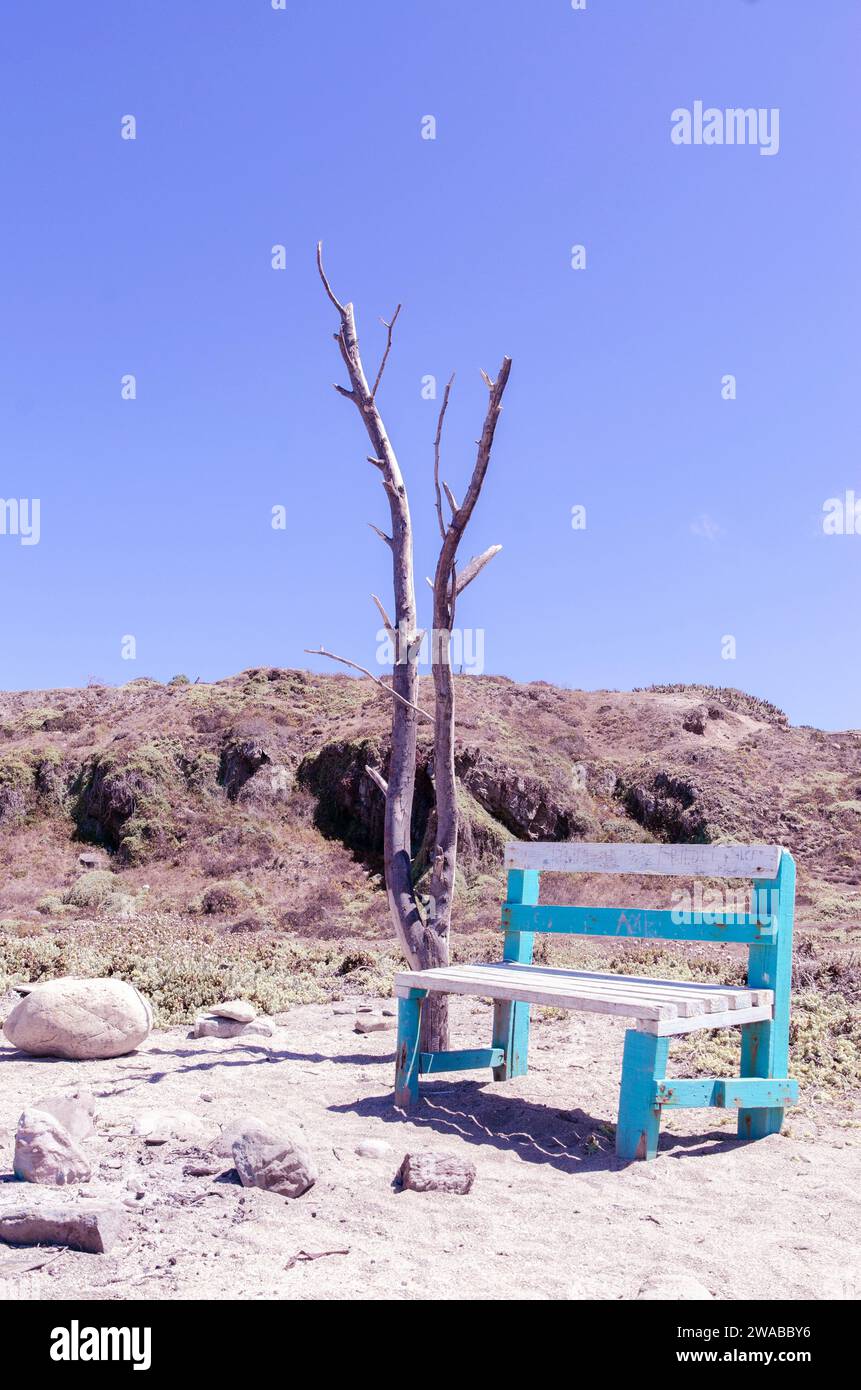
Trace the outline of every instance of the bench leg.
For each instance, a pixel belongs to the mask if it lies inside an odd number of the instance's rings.
[[[398,1032],[396,1058],[395,1091],[395,1106],[407,1110],[417,1103],[419,1096],[420,1035],[422,1001],[428,991],[412,990],[408,998],[398,998]]]
[[[656,1084],[665,1078],[669,1039],[629,1029],[625,1035],[616,1141],[617,1157],[627,1160],[639,1158],[652,1159],[656,1156],[660,1123],[660,1108],[656,1103]]]
[[[493,1069],[494,1080],[500,1081],[527,1074],[530,1015],[530,1004],[523,1002],[496,1000],[493,1006],[493,1027],[492,1046],[501,1048],[505,1054],[503,1063]]]
[[[771,1060],[773,1023],[769,1020],[741,1026],[741,1077],[771,1077],[773,1073]],[[738,1114],[737,1138],[745,1140],[753,1140],[780,1132],[784,1117],[784,1107],[740,1108]]]

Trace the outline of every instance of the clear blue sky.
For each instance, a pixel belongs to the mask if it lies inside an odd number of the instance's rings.
[[[859,6],[852,0],[590,0],[582,13],[560,0],[289,0],[283,13],[264,0],[7,1],[3,13],[0,441],[0,497],[41,499],[40,543],[0,534],[1,687],[17,689],[186,674],[212,680],[254,664],[315,665],[302,649],[321,643],[370,665],[379,621],[367,595],[390,592],[388,553],[365,523],[386,524],[386,505],[355,410],[330,388],[343,378],[312,253],[322,237],[335,291],[356,303],[365,354],[375,364],[384,337],[377,318],[404,304],[380,401],[412,495],[420,582],[436,560],[430,469],[437,403],[421,399],[421,377],[457,372],[443,471],[457,494],[470,470],[486,396],[478,368],[494,373],[504,352],[515,360],[491,471],[465,550],[505,547],[460,603],[460,623],[484,628],[486,670],[591,689],[683,680],[740,686],[784,706],[794,721],[836,728],[861,724],[861,536],[822,534],[823,501],[861,488],[859,445]],[[674,146],[670,112],[700,100],[707,106],[780,108],[780,152],[767,158],[755,146]],[[136,374],[137,400],[121,400],[120,377]],[[587,246],[586,270],[570,269],[572,244]],[[571,530],[572,505],[587,506],[586,531]],[[287,246],[287,270],[270,268],[274,243]],[[136,116],[137,140],[120,139],[121,117]],[[722,400],[721,377],[737,376],[737,400]],[[422,116],[437,118],[437,140],[420,138]],[[123,635],[136,636],[137,660],[121,659]],[[270,527],[275,504],[287,506],[286,530]],[[723,635],[737,638],[736,660],[721,659]]]

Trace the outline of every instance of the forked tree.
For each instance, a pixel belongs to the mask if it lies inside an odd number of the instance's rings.
[[[445,386],[433,446],[433,483],[440,549],[433,580],[433,614],[430,649],[435,702],[432,715],[419,706],[418,660],[426,633],[418,627],[410,505],[404,479],[377,402],[400,305],[386,324],[386,342],[379,368],[371,385],[362,362],[353,304],[338,301],[323,269],[322,246],[317,244],[317,264],[323,286],[340,319],[336,341],[347,372],[349,387],[335,384],[337,392],[355,405],[372,444],[368,462],[378,470],[391,517],[391,535],[371,523],[372,528],[392,552],[393,618],[377,595],[372,595],[391,644],[393,663],[390,685],[359,664],[321,647],[314,652],[355,668],[378,684],[392,699],[391,747],[386,779],[377,768],[365,768],[385,798],[384,873],[390,912],[404,954],[413,970],[448,964],[458,838],[458,809],[454,754],[455,698],[450,649],[458,596],[502,547],[494,544],[457,570],[458,550],[485,480],[512,360],[505,356],[495,382],[482,372],[490,396],[471,477],[461,503],[440,475],[441,440],[453,379]],[[433,723],[432,779],[435,799],[428,900],[424,906],[414,888],[411,827],[417,756],[417,721]],[[448,1046],[448,995],[430,994],[423,1009],[422,1046],[425,1051],[445,1050]],[[446,520],[443,495],[450,514]]]

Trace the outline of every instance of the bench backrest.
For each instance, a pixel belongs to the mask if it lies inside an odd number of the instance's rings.
[[[508,870],[507,899],[502,909],[502,925],[505,932],[504,959],[531,962],[534,932],[566,933],[634,939],[692,940],[748,944],[748,984],[775,990],[774,1035],[768,1047],[784,1053],[787,1047],[796,866],[790,853],[776,845],[671,845],[510,842],[505,848],[505,864]],[[670,909],[538,905],[540,872],[639,874],[694,878],[701,877],[749,880],[752,884],[751,909],[739,904],[735,890],[729,890],[733,899],[728,910],[697,904],[697,892],[689,894],[689,905]]]
[[[508,893],[501,917],[505,932],[546,932],[677,940],[699,940],[752,944],[773,943],[783,929],[791,929],[794,892],[794,865],[791,855],[776,845],[672,845],[510,842],[505,849],[505,863],[508,870]],[[748,880],[754,887],[749,893],[728,889],[724,904],[708,906],[700,891],[687,894],[687,901],[672,909],[658,909],[548,905],[538,906],[539,878],[541,871],[736,879]]]

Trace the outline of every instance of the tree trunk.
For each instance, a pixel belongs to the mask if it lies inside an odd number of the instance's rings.
[[[317,247],[317,265],[323,285],[341,320],[336,340],[350,380],[350,389],[337,385],[335,389],[357,406],[375,453],[369,460],[380,471],[390,510],[392,533],[390,537],[371,524],[393,555],[394,623],[390,621],[379,599],[374,600],[395,647],[391,691],[393,698],[391,751],[387,783],[375,768],[368,771],[385,796],[384,843],[385,880],[391,916],[404,954],[413,970],[448,965],[458,837],[458,812],[454,757],[455,698],[450,659],[450,643],[457,595],[501,548],[495,545],[470,561],[459,578],[455,570],[458,546],[474,509],[489,463],[494,433],[511,364],[505,357],[496,383],[485,376],[490,398],[472,477],[463,503],[459,507],[446,483],[441,483],[453,514],[447,526],[444,521],[439,470],[441,433],[452,381],[446,386],[434,443],[434,476],[437,514],[442,543],[433,584],[432,672],[435,692],[434,739],[435,834],[431,855],[430,900],[426,921],[421,916],[413,883],[410,834],[416,767],[418,717],[431,718],[418,708],[418,655],[423,635],[417,628],[411,521],[406,490],[397,459],[375,401],[391,347],[392,331],[400,305],[387,327],[386,347],[373,386],[368,384],[359,348],[353,305],[338,302],[323,270],[321,245]],[[446,1051],[449,1046],[449,996],[430,992],[423,1002],[420,1044],[422,1051]]]

